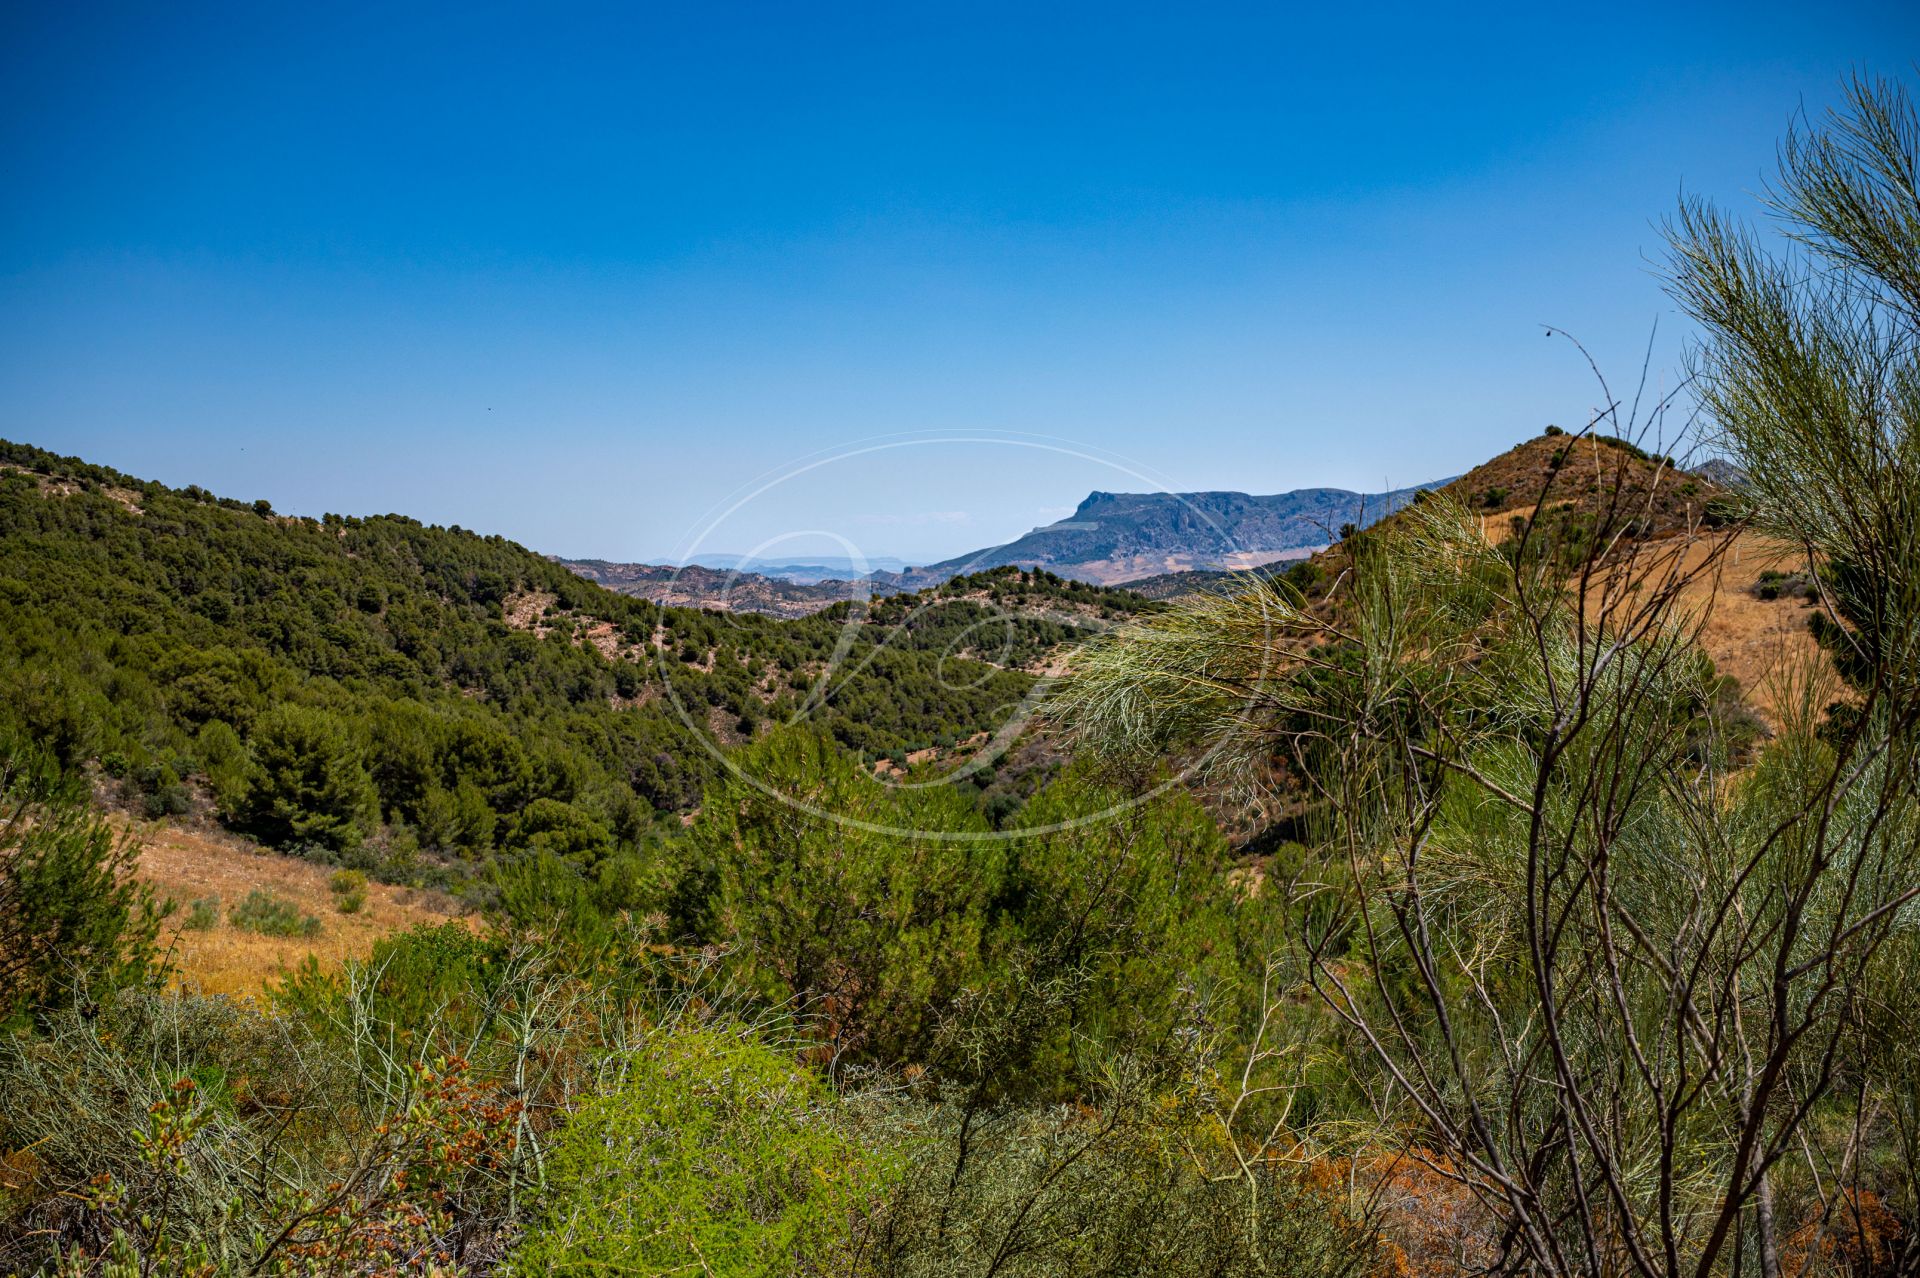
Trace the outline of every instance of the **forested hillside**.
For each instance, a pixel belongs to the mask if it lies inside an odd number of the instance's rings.
[[[1013,1244],[1039,1258],[1091,1253],[1119,1273],[1149,1247],[1183,1275],[1248,1272],[1249,1257],[1312,1254],[1314,1273],[1339,1278],[1373,1251],[1338,1199],[1295,1175],[1247,1174],[1272,1229],[1247,1240],[1228,1136],[1182,1150],[1207,1109],[1237,1128],[1273,1115],[1257,1095],[1233,1110],[1197,1094],[1169,1108],[1166,1087],[1215,1064],[1261,1013],[1260,968],[1288,906],[1237,887],[1231,851],[1205,811],[1174,789],[1051,762],[1002,787],[991,764],[948,785],[886,784],[874,757],[985,734],[1017,706],[1065,642],[1157,609],[1134,595],[1008,567],[795,622],[678,611],[608,593],[505,541],[399,518],[299,520],[9,445],[0,490],[0,598],[8,720],[0,730],[0,1084],[17,1102],[3,1114],[0,1268],[112,1273],[150,1261],[158,1272],[673,1272],[717,1254],[727,1274],[970,1272]],[[178,902],[171,915],[132,873],[137,853],[90,806],[87,779],[159,815],[212,816],[292,853],[400,879],[461,877],[480,918],[388,935],[363,956],[268,974],[261,1006],[203,993],[169,935],[218,921],[287,929],[335,927],[272,898]],[[739,770],[722,771],[677,715],[675,698],[707,718]],[[796,727],[771,722],[808,695],[825,708]],[[620,1205],[631,1188],[654,1201],[636,1216]]]
[[[349,851],[404,864],[421,855],[483,859],[502,848],[555,847],[590,863],[643,842],[660,815],[692,809],[715,770],[713,747],[729,748],[798,715],[846,749],[870,758],[943,747],[996,728],[1032,687],[1032,668],[1060,641],[1144,605],[1128,596],[1011,573],[926,600],[897,599],[792,622],[664,608],[602,589],[501,538],[401,517],[297,519],[190,487],[179,491],[23,445],[0,444],[0,718],[50,747],[66,767],[95,761],[153,814],[212,804],[226,822],[278,847]],[[1050,590],[1076,607],[1047,609],[1035,602]]]

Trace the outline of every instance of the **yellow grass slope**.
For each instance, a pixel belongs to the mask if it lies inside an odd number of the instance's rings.
[[[341,914],[329,886],[329,868],[270,852],[231,836],[160,823],[125,822],[140,847],[138,877],[179,904],[163,935],[182,983],[211,994],[255,995],[310,956],[329,967],[367,955],[378,938],[416,925],[444,922],[458,914],[457,904],[443,894],[368,882],[365,903],[357,913]],[[272,892],[319,920],[321,931],[314,937],[272,937],[234,927],[227,917],[230,909],[256,888]],[[207,931],[182,928],[191,902],[215,896],[219,899],[219,921]]]
[[[1807,615],[1814,604],[1798,598],[1763,599],[1754,591],[1762,573],[1771,570],[1788,573],[1805,568],[1806,556],[1798,548],[1749,533],[1742,533],[1723,551],[1717,572],[1700,573],[1681,593],[1680,606],[1685,615],[1700,617],[1697,639],[1720,673],[1736,677],[1747,700],[1774,728],[1779,726],[1777,701],[1780,681],[1808,662],[1826,661],[1813,639]],[[1693,569],[1711,554],[1708,542],[1700,540],[1686,548],[1682,572]]]
[[[1777,681],[1810,661],[1824,661],[1808,629],[1808,602],[1790,597],[1763,600],[1753,589],[1767,570],[1789,573],[1806,567],[1804,554],[1792,546],[1743,532],[1719,550],[1719,564],[1706,568],[1726,536],[1707,527],[1708,505],[1726,491],[1705,478],[1674,470],[1611,440],[1562,436],[1538,436],[1473,469],[1443,490],[1479,516],[1483,535],[1496,542],[1511,534],[1515,522],[1533,519],[1543,492],[1551,506],[1594,511],[1617,499],[1623,516],[1638,524],[1643,541],[1637,555],[1660,561],[1659,576],[1671,573],[1688,581],[1679,598],[1679,613],[1698,627],[1697,639],[1720,673],[1736,677],[1746,700],[1771,726],[1778,727]]]

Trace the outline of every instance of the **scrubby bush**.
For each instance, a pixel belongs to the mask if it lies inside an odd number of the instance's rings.
[[[366,903],[367,875],[358,869],[343,869],[335,872],[329,877],[329,887],[336,909],[343,914],[357,914]]]
[[[848,1219],[884,1174],[884,1161],[865,1154],[837,1124],[832,1093],[820,1079],[740,1029],[710,1028],[659,1036],[630,1064],[624,1084],[576,1113],[548,1159],[544,1209],[513,1257],[512,1274],[713,1272],[746,1277],[847,1273]]]
[[[1783,598],[1815,597],[1817,593],[1810,574],[1803,571],[1784,571],[1776,569],[1769,569],[1762,572],[1751,588],[1754,596],[1764,601],[1771,601]]]
[[[301,911],[295,904],[268,890],[255,888],[229,911],[229,922],[236,928],[269,936],[289,938],[309,938],[320,934],[321,925],[318,919]]]
[[[191,900],[180,924],[182,930],[195,931],[205,931],[210,930],[217,925],[220,919],[220,898],[215,894]]]
[[[489,1270],[505,1249],[498,1234],[511,1220],[523,1109],[499,1079],[437,1049],[431,1019],[413,1025],[429,1042],[397,1053],[395,1039],[375,1043],[353,1028],[363,976],[354,976],[337,1021],[322,1027],[226,999],[170,991],[121,994],[89,1010],[60,1012],[38,1038],[0,1035],[1,1145],[35,1150],[33,1158],[9,1165],[6,1230],[0,1232],[0,1270],[81,1275],[185,1274],[470,1273]]]

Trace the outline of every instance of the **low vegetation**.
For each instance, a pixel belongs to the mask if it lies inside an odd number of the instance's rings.
[[[289,901],[266,890],[255,889],[232,907],[229,913],[229,922],[236,928],[276,937],[316,937],[322,930],[320,921],[312,915],[305,914]]]

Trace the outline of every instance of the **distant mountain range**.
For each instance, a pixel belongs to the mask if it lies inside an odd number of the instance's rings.
[[[664,603],[786,616],[802,615],[841,600],[924,589],[959,576],[997,567],[1042,568],[1063,577],[1107,585],[1189,571],[1231,571],[1304,556],[1338,539],[1344,525],[1364,526],[1401,508],[1418,492],[1441,482],[1371,494],[1317,487],[1267,496],[1230,492],[1128,494],[1093,492],[1065,519],[1032,530],[1013,541],[920,567],[879,568],[857,581],[832,576],[832,569],[845,563],[816,558],[803,565],[756,562],[736,556],[706,556],[722,567],[624,564],[598,560],[558,560],[576,573],[611,589]],[[753,563],[754,572],[737,570],[739,563]]]
[[[738,572],[744,571],[799,583],[810,583],[830,579],[853,580],[878,571],[901,572],[909,566],[906,560],[884,556],[858,561],[844,556],[813,556],[802,559],[771,559],[747,555],[720,553],[702,553],[685,560],[686,565]]]

